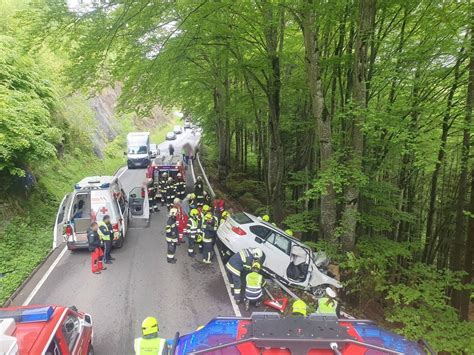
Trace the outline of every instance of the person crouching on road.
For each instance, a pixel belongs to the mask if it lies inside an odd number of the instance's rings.
[[[251,271],[246,277],[245,302],[245,309],[247,312],[250,308],[251,303],[254,303],[256,307],[259,307],[261,304],[263,296],[263,288],[265,285],[265,280],[261,274],[259,273],[262,265],[258,262],[253,262]]]
[[[101,247],[101,243],[100,238],[98,232],[99,226],[97,222],[93,222],[87,231],[88,245],[89,250],[91,253],[91,267],[92,273],[96,274],[100,274],[102,270],[107,270],[103,265],[102,259],[104,254]]]
[[[211,260],[213,248],[215,232],[215,220],[211,212],[207,212],[204,217],[203,226],[203,262],[207,264],[211,264]]]
[[[166,226],[166,231],[167,253],[167,262],[170,263],[175,264],[176,262],[175,254],[176,250],[176,245],[178,242],[178,230],[176,222],[176,218],[177,210],[176,208],[171,208],[169,214]]]
[[[187,223],[185,234],[186,233],[188,237],[188,256],[193,257],[194,257],[195,253],[194,248],[195,250],[196,239],[198,234],[200,234],[198,217],[199,213],[197,209],[191,209]]]
[[[256,261],[263,263],[264,257],[263,251],[259,248],[250,248],[246,249],[243,249],[239,252],[230,257],[230,258],[226,265],[226,269],[230,283],[231,288],[233,292],[236,303],[240,305],[241,299],[241,289],[242,281],[241,277],[243,272],[251,270],[252,265]]]
[[[109,215],[105,215],[102,222],[100,222],[99,227],[97,232],[98,232],[100,238],[103,243],[104,247],[104,264],[112,264],[112,260],[116,260],[111,257],[112,238],[114,234],[112,225],[111,224]]]
[[[142,323],[142,337],[134,339],[134,349],[136,355],[161,355],[168,354],[168,347],[165,339],[158,337],[158,333],[159,329],[157,320],[153,317],[146,317]]]

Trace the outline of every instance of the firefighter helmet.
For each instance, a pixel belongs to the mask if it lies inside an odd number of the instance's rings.
[[[210,210],[210,206],[206,204],[207,205],[203,205],[202,210],[204,212],[208,212]]]
[[[205,214],[205,219],[207,220],[211,220],[212,218],[212,214],[208,212],[208,213]]]
[[[332,289],[329,287],[327,287],[325,291],[327,296],[331,298],[335,298],[336,296],[336,292]]]
[[[257,259],[261,259],[263,256],[263,251],[259,248],[253,248],[251,252],[254,258]]]
[[[292,230],[291,229],[287,229],[286,231],[285,229],[285,233],[290,236],[293,236],[294,234]]]
[[[190,214],[190,216],[198,216],[199,212],[197,209],[191,209]]]
[[[262,216],[262,220],[266,222],[269,222],[270,220],[270,219],[269,215],[266,214]]]
[[[142,332],[143,336],[145,336],[153,334],[158,333],[159,328],[158,327],[158,323],[156,318],[154,317],[148,317],[144,319],[142,323]]]

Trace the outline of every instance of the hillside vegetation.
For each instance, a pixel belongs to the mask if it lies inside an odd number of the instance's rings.
[[[157,107],[149,118],[143,119],[132,113],[121,113],[116,108],[121,91],[120,85],[113,83],[109,86],[91,91],[73,89],[64,73],[69,61],[66,53],[59,51],[54,52],[48,45],[33,49],[31,42],[27,40],[28,26],[21,26],[21,11],[27,9],[26,1],[1,1],[0,9],[0,109],[0,305],[4,303],[44,258],[52,247],[54,222],[59,204],[65,193],[69,192],[76,182],[89,175],[110,175],[126,163],[123,154],[126,150],[125,139],[127,132],[137,129],[150,130],[157,139],[162,139],[166,131],[175,124],[175,118]]]

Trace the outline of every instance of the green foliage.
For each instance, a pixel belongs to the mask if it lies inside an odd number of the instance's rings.
[[[265,197],[265,188],[262,182],[254,180],[247,179],[246,174],[242,173],[233,173],[229,174],[225,182],[225,185],[228,190],[229,195],[234,198],[238,198],[244,194],[247,193],[255,199],[259,200],[263,200]]]
[[[0,36],[0,172],[6,171],[14,175],[23,175],[24,163],[29,164],[55,155],[55,144],[61,142],[61,131],[52,124],[51,113],[57,103],[57,99],[52,86],[44,77],[40,67],[32,60],[17,48],[14,37]]]
[[[283,222],[290,229],[296,232],[312,232],[317,231],[318,227],[316,222],[318,213],[314,211],[305,211],[300,213],[296,213],[287,215]]]
[[[474,353],[474,341],[472,335],[474,331],[474,322],[459,322],[456,310],[449,305],[449,297],[444,293],[448,289],[463,289],[461,282],[462,273],[455,273],[448,270],[437,270],[433,267],[418,263],[410,268],[401,270],[401,282],[388,286],[386,299],[393,303],[386,310],[387,320],[403,326],[397,331],[411,339],[426,339],[433,348],[438,351],[442,350],[452,353]]]

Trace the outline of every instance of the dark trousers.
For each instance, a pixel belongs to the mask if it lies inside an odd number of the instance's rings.
[[[211,260],[213,248],[213,243],[212,241],[206,242],[208,241],[203,241],[203,260],[207,262],[210,262]]]
[[[194,256],[194,250],[196,242],[195,241],[195,236],[188,236],[188,255],[192,256],[193,254]]]
[[[110,240],[105,240],[103,241],[104,245],[104,261],[106,262],[111,260],[111,255],[112,241]]]
[[[241,276],[238,276],[231,272],[227,269],[227,274],[232,290],[233,288],[234,295],[234,299],[237,300],[241,300],[241,286],[242,288]]]
[[[175,255],[177,239],[175,243],[175,241],[167,241],[167,260],[174,259]]]

